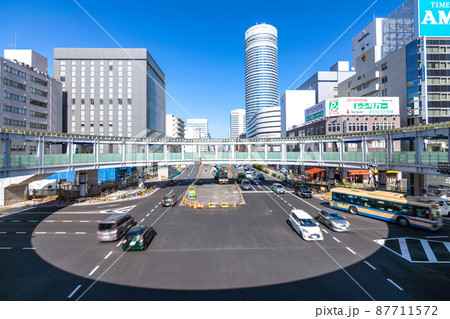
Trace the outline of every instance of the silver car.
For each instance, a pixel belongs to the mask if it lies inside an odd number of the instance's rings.
[[[271,188],[275,193],[280,194],[284,194],[285,192],[285,190],[283,186],[279,183],[274,183]]]
[[[349,231],[351,230],[350,225],[350,224],[339,212],[329,209],[324,209],[319,212],[318,220],[325,225],[334,231],[339,232],[344,232]]]

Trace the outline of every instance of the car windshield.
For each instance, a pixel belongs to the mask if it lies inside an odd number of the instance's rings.
[[[171,201],[172,199],[172,197],[170,196],[166,196],[165,198],[164,196],[164,201]]]
[[[310,190],[310,189],[306,187],[302,187],[299,189],[303,192],[309,192]]]
[[[335,212],[330,212],[329,215],[331,220],[341,220],[345,218],[340,214]]]
[[[104,224],[99,224],[99,231],[111,231],[115,229],[115,224],[113,223],[102,223]]]
[[[143,227],[134,227],[127,233],[126,237],[129,238],[134,239],[140,237],[144,229]]]
[[[247,185],[250,183],[247,181],[243,181],[242,183],[243,185]]]
[[[315,220],[313,219],[302,219],[300,220],[301,226],[310,227],[317,226],[317,224]]]

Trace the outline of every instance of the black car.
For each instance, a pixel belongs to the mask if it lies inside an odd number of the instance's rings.
[[[312,197],[312,193],[310,188],[309,187],[301,186],[299,187],[297,187],[294,192],[295,194],[303,198],[310,198]]]
[[[165,195],[162,201],[162,206],[175,206],[175,205],[177,201],[177,197],[174,195]]]
[[[259,180],[265,180],[264,174],[260,173],[261,174],[257,174],[259,175],[257,176]]]
[[[126,235],[122,242],[122,247],[124,251],[131,250],[145,250],[156,235],[156,232],[153,227],[149,226],[142,225],[138,226],[134,226]]]

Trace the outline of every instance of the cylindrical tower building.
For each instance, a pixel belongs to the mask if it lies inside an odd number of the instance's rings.
[[[277,29],[271,25],[265,24],[259,24],[248,29],[245,34],[245,96],[246,120],[247,126],[249,121],[257,111],[263,107],[271,107],[278,106],[278,65],[277,42]]]

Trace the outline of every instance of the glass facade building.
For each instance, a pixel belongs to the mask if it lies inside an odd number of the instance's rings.
[[[245,34],[245,99],[246,119],[247,127],[250,120],[257,111],[264,107],[271,107],[278,106],[278,62],[277,39],[277,30],[273,26],[266,24],[260,24],[252,27],[247,30]]]

